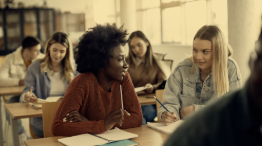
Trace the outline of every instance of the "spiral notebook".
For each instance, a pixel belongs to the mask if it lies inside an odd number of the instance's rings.
[[[155,123],[147,122],[147,126],[151,128],[155,129],[159,131],[169,135],[173,133],[183,122],[183,120],[178,120],[178,121],[171,124],[167,126],[162,123]]]
[[[105,132],[101,134],[95,134],[97,135],[89,134],[83,134],[66,138],[58,139],[59,142],[67,146],[76,146],[74,145],[81,146],[89,146],[102,145],[113,142],[123,140],[134,138],[138,137],[138,135],[115,128],[115,129],[110,130]]]

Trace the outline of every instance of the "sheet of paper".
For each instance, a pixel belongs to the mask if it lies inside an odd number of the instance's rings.
[[[47,96],[46,101],[51,102],[55,102],[59,100],[59,99],[63,97],[61,96],[56,96],[52,97],[48,97]]]
[[[144,90],[148,88],[141,86],[143,87],[139,87],[135,88],[135,91],[136,93]]]
[[[147,125],[149,127],[157,130],[167,134],[172,134],[183,122],[183,120],[178,120],[178,121],[171,124],[167,126],[162,123],[154,123],[148,122]]]
[[[105,132],[101,134],[95,134],[98,136],[106,139],[112,141],[116,141],[128,139],[135,138],[139,136],[136,134],[135,134],[128,132],[125,131],[117,128],[110,130]]]
[[[59,142],[65,145],[70,146],[89,146],[102,145],[107,143],[109,142],[103,139],[90,134],[82,134],[80,135],[75,136],[59,139],[58,140]]]

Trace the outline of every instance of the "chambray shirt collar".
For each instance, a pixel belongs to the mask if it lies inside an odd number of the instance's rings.
[[[193,67],[195,67],[194,70],[194,71],[193,75],[188,78],[189,81],[193,83],[201,83],[202,82],[200,76],[200,67],[199,69],[198,65],[194,65],[196,66],[192,66],[190,69],[191,71]],[[211,77],[212,73],[212,71],[207,77],[207,79],[205,80],[207,80]]]

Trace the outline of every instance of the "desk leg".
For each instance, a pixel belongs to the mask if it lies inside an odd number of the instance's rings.
[[[19,146],[20,144],[19,145],[19,140],[18,125],[18,120],[16,119],[14,119],[10,116],[11,123],[12,129],[13,142],[14,146]]]
[[[3,122],[2,118],[3,114],[2,116],[2,101],[1,103],[2,99],[0,95],[0,145],[4,145],[3,138],[4,134],[3,136],[3,130],[2,125],[3,127],[2,123],[3,125],[2,120]]]

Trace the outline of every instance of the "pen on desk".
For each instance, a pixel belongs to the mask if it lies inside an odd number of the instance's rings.
[[[158,99],[154,96],[155,99],[159,102],[161,106],[165,108],[167,112],[168,110],[169,114],[170,112]]]

